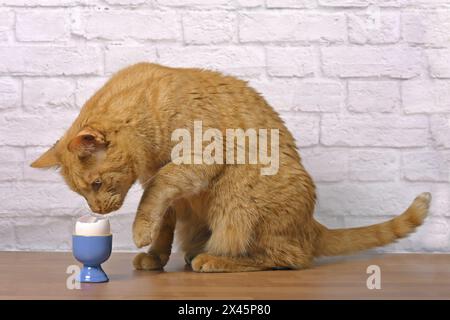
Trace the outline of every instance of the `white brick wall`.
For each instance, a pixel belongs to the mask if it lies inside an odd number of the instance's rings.
[[[63,133],[88,97],[116,70],[137,61],[149,61],[178,66],[192,66],[216,69],[245,78],[279,111],[296,138],[305,164],[318,183],[318,219],[332,227],[350,227],[383,221],[401,212],[419,192],[430,191],[434,197],[431,216],[416,235],[380,251],[450,251],[450,0],[0,0],[0,250],[66,250],[70,248],[70,234],[73,221],[88,208],[83,199],[70,191],[54,170],[39,171],[29,168],[29,163]],[[134,250],[131,238],[131,224],[140,194],[139,188],[134,186],[123,208],[112,216],[116,250]]]

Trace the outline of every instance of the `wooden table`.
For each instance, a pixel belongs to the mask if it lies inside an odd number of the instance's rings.
[[[165,271],[134,271],[131,264],[133,253],[113,253],[109,261],[103,265],[110,278],[110,283],[92,284],[81,284],[81,289],[68,290],[66,286],[66,268],[72,264],[78,264],[70,253],[4,252],[0,252],[0,299],[401,299],[450,299],[450,254],[399,254],[358,256],[319,261],[314,268],[298,271],[274,271],[226,274],[203,274],[195,273],[185,266],[181,256],[174,254]],[[381,269],[381,290],[369,290],[365,284],[369,276],[365,271],[369,265],[378,265]]]

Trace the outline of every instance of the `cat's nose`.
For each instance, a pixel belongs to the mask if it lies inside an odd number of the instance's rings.
[[[91,206],[91,210],[95,213],[102,213],[102,210],[99,208],[94,208],[96,207],[92,208]]]
[[[100,206],[96,205],[90,205],[90,209],[95,213],[102,213],[102,208]]]
[[[101,205],[100,201],[96,200],[95,201],[92,207],[92,208],[95,213],[103,213],[104,209]]]

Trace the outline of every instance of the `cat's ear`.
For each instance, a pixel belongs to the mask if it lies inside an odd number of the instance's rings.
[[[100,150],[104,149],[106,146],[106,141],[104,135],[100,132],[94,129],[88,128],[84,128],[78,133],[76,137],[72,139],[68,145],[68,150],[76,154],[80,157],[86,157],[91,155]]]
[[[56,153],[56,149],[55,146],[53,146],[32,163],[30,166],[34,168],[46,168],[60,165],[60,161]]]

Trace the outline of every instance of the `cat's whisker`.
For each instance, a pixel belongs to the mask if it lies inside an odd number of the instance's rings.
[[[156,175],[154,175],[148,179],[143,183],[140,185],[143,187],[149,183],[154,179],[155,179]]]

